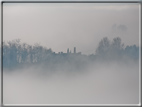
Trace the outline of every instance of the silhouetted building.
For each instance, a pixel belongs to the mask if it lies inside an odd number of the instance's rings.
[[[67,53],[69,53],[69,47],[67,50]]]
[[[74,53],[76,53],[76,47],[74,47]]]

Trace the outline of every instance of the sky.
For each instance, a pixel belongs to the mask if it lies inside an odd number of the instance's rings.
[[[19,4],[21,3],[13,4],[4,3],[3,8],[3,19],[4,17],[3,26],[4,33],[3,36],[4,41],[8,41],[16,39],[21,39],[21,42],[25,42],[29,44],[34,45],[35,43],[39,43],[44,46],[51,49],[55,52],[66,52],[68,47],[73,53],[73,48],[76,46],[77,52],[81,52],[84,54],[94,54],[99,42],[103,37],[107,37],[111,40],[116,37],[120,37],[125,45],[139,45],[139,3],[115,3],[117,4],[111,3],[106,4],[104,3],[101,4],[97,3],[81,3],[77,4],[73,3],[66,3],[58,4],[60,3],[28,4]]]

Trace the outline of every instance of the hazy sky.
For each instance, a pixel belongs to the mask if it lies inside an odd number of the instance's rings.
[[[55,3],[25,4],[19,3],[15,4],[13,3],[11,4],[5,3],[3,7],[3,14],[4,22],[3,20],[4,28],[4,33],[3,37],[5,41],[16,39],[21,39],[21,42],[25,42],[30,44],[39,43],[44,46],[48,48],[52,48],[53,51],[58,52],[62,51],[65,52],[67,51],[67,48],[70,48],[73,53],[73,47],[77,47],[77,52],[81,52],[85,54],[90,54],[95,53],[96,48],[100,40],[104,37],[109,37],[107,38],[112,39],[115,37],[120,37],[125,45],[132,45],[134,44],[139,45],[139,4],[137,3],[109,3],[78,3]]]

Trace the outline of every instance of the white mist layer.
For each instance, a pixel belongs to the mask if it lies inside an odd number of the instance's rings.
[[[53,75],[40,74],[41,71],[40,71],[33,69],[24,69],[20,71],[15,71],[10,73],[4,71],[4,95],[4,104],[138,104],[139,102],[139,68],[138,63],[120,64],[116,63],[100,64],[99,63],[94,66],[90,66],[88,69],[81,73],[70,73],[72,74],[61,72],[51,74]]]

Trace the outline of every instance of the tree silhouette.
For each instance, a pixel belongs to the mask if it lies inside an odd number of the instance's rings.
[[[104,37],[99,43],[97,48],[96,50],[96,54],[84,55],[83,55],[80,53],[69,53],[69,49],[67,53],[62,53],[64,52],[57,53],[53,52],[51,48],[47,49],[47,48],[40,45],[41,44],[30,45],[25,43],[21,43],[19,39],[6,42],[3,42],[3,67],[7,69],[13,69],[24,66],[33,66],[41,65],[47,68],[48,69],[59,69],[66,70],[67,68],[72,69],[81,69],[85,68],[86,65],[87,67],[87,63],[92,63],[97,61],[101,59],[106,60],[121,60],[124,58],[128,58],[134,60],[138,60],[139,58],[139,47],[135,45],[131,46],[126,46],[126,48],[124,48],[124,45],[119,37],[115,38],[111,41],[106,37]]]

